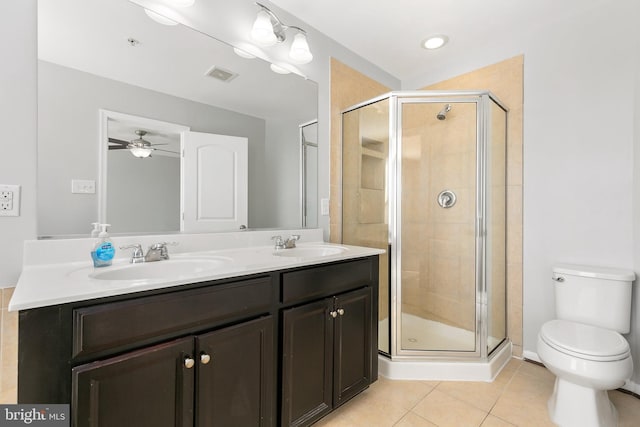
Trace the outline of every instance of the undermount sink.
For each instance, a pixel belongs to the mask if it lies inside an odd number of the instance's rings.
[[[229,262],[227,258],[219,257],[214,258],[180,259],[173,259],[162,261],[137,264],[131,264],[117,268],[109,268],[91,273],[90,277],[100,280],[145,280],[168,279],[177,279],[185,277],[196,277],[215,270]]]
[[[282,257],[311,258],[324,257],[336,255],[340,254],[348,250],[346,247],[333,245],[320,245],[316,246],[297,247],[290,249],[284,249],[274,252],[274,255]]]

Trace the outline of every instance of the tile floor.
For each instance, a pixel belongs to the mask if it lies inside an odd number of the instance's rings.
[[[368,389],[334,412],[316,423],[314,427],[476,427],[505,427],[509,426],[534,427],[554,426],[547,414],[546,402],[552,391],[555,377],[542,366],[513,358],[493,383],[470,382],[396,381],[382,377]],[[619,411],[619,427],[640,427],[640,399],[618,391],[613,391],[608,394]]]
[[[555,426],[547,416],[546,402],[553,388],[554,376],[542,366],[513,358],[493,383],[472,382],[398,381],[382,377],[368,389],[331,414],[316,423],[314,427],[501,427],[515,426],[526,427],[538,427]],[[619,427],[640,427],[640,399],[628,394],[613,390],[609,395],[619,411]],[[0,403],[15,403],[16,394],[14,389],[0,395]]]

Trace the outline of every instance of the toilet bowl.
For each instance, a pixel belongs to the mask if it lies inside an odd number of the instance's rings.
[[[538,335],[537,350],[539,358],[556,377],[554,390],[548,402],[548,409],[551,420],[562,427],[617,427],[617,411],[608,396],[608,391],[622,386],[632,376],[633,366],[629,345],[622,335],[630,331],[632,285],[636,274],[630,270],[616,268],[560,264],[553,267],[552,278],[554,290],[556,319],[544,323]]]
[[[607,391],[622,386],[633,372],[633,364],[628,343],[619,333],[611,330],[566,320],[553,320],[544,324],[539,333],[537,347],[538,355],[547,368],[557,376],[553,393],[548,402],[549,415],[553,422],[562,427],[617,427],[617,411],[609,399]]]

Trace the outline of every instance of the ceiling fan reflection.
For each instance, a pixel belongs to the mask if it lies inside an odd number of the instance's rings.
[[[108,150],[115,150],[128,149],[134,157],[143,158],[151,157],[152,151],[160,151],[175,154],[180,154],[174,151],[160,149],[155,146],[166,145],[168,144],[153,144],[149,141],[143,138],[148,132],[144,130],[136,130],[135,134],[139,137],[130,141],[121,140],[109,137],[108,140],[109,143]]]

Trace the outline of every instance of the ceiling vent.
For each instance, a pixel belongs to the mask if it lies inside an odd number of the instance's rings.
[[[205,75],[219,80],[225,82],[229,82],[238,76],[238,74],[222,68],[216,66],[212,66],[205,74]]]

